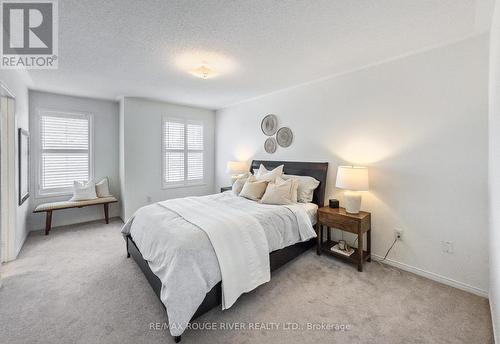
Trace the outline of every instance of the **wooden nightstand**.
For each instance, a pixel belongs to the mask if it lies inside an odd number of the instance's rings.
[[[223,192],[228,191],[232,189],[232,186],[227,186],[229,187],[221,187],[220,192]]]
[[[358,271],[362,272],[364,260],[371,261],[371,213],[362,211],[358,214],[347,214],[344,208],[335,208],[323,207],[318,210],[318,231],[317,254],[326,253],[335,257],[357,264]],[[358,235],[358,247],[351,256],[346,256],[329,250],[338,242],[332,240],[330,236],[330,228],[333,228],[352,233]],[[363,252],[363,237],[366,232],[367,250]],[[327,236],[325,241],[323,235],[324,227],[327,227]]]

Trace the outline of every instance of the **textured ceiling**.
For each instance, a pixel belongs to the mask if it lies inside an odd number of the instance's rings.
[[[160,0],[156,1],[118,0],[59,0],[59,70],[30,71],[34,89],[91,97],[115,99],[120,96],[134,96],[152,98],[216,109],[277,90],[378,62],[487,31],[492,1],[488,0],[242,0]],[[205,62],[221,73],[218,77],[206,80],[195,78],[185,70],[198,63]]]

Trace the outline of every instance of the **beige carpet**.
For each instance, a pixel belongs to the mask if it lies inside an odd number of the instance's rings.
[[[244,296],[228,311],[214,309],[197,320],[196,325],[201,327],[210,325],[218,330],[189,330],[182,336],[182,343],[432,343],[492,343],[492,332],[488,301],[480,297],[375,263],[367,264],[365,272],[359,274],[354,267],[325,256],[319,257],[311,250],[274,273],[271,282]],[[151,323],[163,323],[166,319],[162,306],[134,261],[126,258],[124,242],[120,234],[121,220],[115,220],[109,225],[96,222],[53,229],[48,238],[41,233],[31,233],[18,259],[2,266],[3,286],[0,290],[0,343],[174,343],[167,331],[150,329]],[[221,326],[254,326],[251,330],[221,330]],[[307,329],[312,324],[331,328]]]

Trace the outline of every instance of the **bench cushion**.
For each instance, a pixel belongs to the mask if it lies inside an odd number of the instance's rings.
[[[106,197],[89,200],[81,201],[66,201],[56,202],[44,203],[39,205],[35,208],[34,212],[41,212],[50,210],[54,210],[70,208],[93,205],[108,203],[117,202],[116,198],[112,196]]]

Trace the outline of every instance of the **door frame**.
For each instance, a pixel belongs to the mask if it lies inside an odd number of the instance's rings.
[[[15,144],[16,136],[15,109],[15,96],[0,80],[0,181],[0,263],[9,261],[16,258],[15,242],[16,214],[17,207],[16,196],[16,177],[15,170],[16,154],[15,156],[16,148]]]

